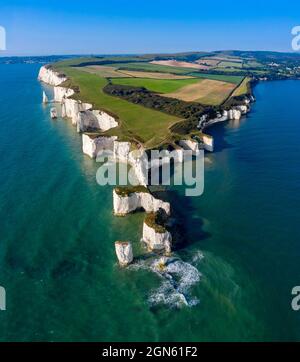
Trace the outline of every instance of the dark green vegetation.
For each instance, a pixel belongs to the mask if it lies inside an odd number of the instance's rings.
[[[198,103],[189,102],[185,102],[174,98],[163,97],[155,93],[151,92],[144,88],[140,88],[120,85],[108,84],[103,90],[108,94],[119,97],[128,101],[135,104],[140,104],[147,108],[155,109],[181,118],[185,119],[184,123],[188,121],[198,122],[200,116],[205,112],[214,112],[215,108],[211,107],[204,106]]]
[[[130,194],[137,193],[149,193],[149,189],[143,186],[137,185],[139,186],[131,186],[121,187],[117,187],[114,189],[116,193],[120,196],[125,197],[129,196]]]
[[[161,210],[159,211],[154,213],[148,213],[145,218],[144,221],[147,225],[155,230],[155,232],[159,233],[163,233],[167,231],[166,230],[167,216],[163,210]]]

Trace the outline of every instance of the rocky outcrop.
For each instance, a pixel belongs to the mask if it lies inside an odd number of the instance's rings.
[[[127,162],[129,158],[129,155],[131,146],[130,142],[115,142],[114,147],[114,154],[117,159],[121,161]]]
[[[43,102],[44,104],[48,103],[48,98],[44,90],[43,93]]]
[[[249,109],[250,108],[246,105],[239,105],[234,108],[239,111],[243,114],[244,114],[248,113]]]
[[[235,108],[234,109],[230,109],[228,112],[228,119],[231,120],[238,120],[240,119],[242,114],[241,115],[241,111]]]
[[[114,149],[113,149],[115,160],[120,162],[124,162],[129,164],[133,167],[137,180],[140,185],[146,186],[148,183],[148,179],[147,160],[143,157],[145,156],[143,147],[137,150],[131,151],[131,142],[125,142],[115,141],[114,144]]]
[[[71,98],[63,98],[62,103],[62,117],[67,117],[71,119],[73,125],[77,125],[78,115],[78,113],[84,111],[92,109],[92,105],[88,103],[84,103],[78,100],[75,100]]]
[[[157,199],[145,188],[145,191],[136,191],[125,193],[119,193],[117,189],[114,189],[113,194],[113,200],[114,214],[118,216],[123,216],[139,209],[142,209],[149,213],[150,212],[156,212],[163,209],[168,216],[170,213],[170,204],[161,200]]]
[[[126,266],[132,262],[133,260],[132,244],[129,242],[128,241],[126,242],[117,241],[116,243],[115,241],[115,249],[116,253],[120,266]]]
[[[167,254],[171,253],[171,249],[172,237],[170,232],[166,230],[160,230],[156,228],[154,227],[156,226],[151,227],[145,222],[144,221],[143,228],[143,235],[142,239],[145,243],[147,246],[148,250],[153,251],[163,251],[167,253]]]
[[[96,137],[91,135],[86,134],[82,134],[82,149],[84,154],[86,154],[92,158],[96,158],[99,152],[103,150],[108,150],[113,151],[114,145],[114,143],[117,138],[116,136],[107,137],[105,136],[100,136]]]
[[[52,109],[51,107],[50,114],[50,115],[52,119],[56,119],[57,117],[57,111],[55,107],[53,107]]]
[[[50,85],[55,86],[59,85],[68,79],[63,75],[58,72],[53,70],[51,67],[47,66],[42,66],[40,69],[38,77],[39,80]]]
[[[213,152],[214,148],[214,140],[212,136],[208,135],[207,135],[203,133],[202,136],[202,138],[203,146],[206,151]]]
[[[190,150],[194,152],[196,152],[202,149],[201,144],[195,140],[185,139],[186,140],[181,140],[179,141],[179,145],[185,150]]]
[[[83,132],[91,130],[97,130],[106,131],[110,129],[118,126],[118,122],[116,122],[115,118],[105,112],[97,110],[88,110],[80,112],[79,111],[77,118],[77,131],[79,132]]]
[[[57,87],[54,87],[54,101],[57,102],[62,102],[64,98],[67,98],[71,96],[75,93],[73,89],[63,87],[59,86],[55,86]]]
[[[117,141],[117,136],[94,136],[93,134],[83,133],[82,136],[82,148],[83,152],[92,158],[96,158],[99,152],[103,150],[107,150],[112,151],[112,156],[116,162],[125,162],[131,165],[134,170],[135,175],[137,180],[140,185],[146,186],[148,182],[148,176],[147,165],[143,162],[143,158],[138,156],[144,151],[139,150],[137,155],[135,152],[130,152],[131,143],[127,142],[121,142]]]

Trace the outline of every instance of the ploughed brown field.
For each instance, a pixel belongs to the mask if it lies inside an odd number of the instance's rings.
[[[174,67],[190,68],[197,69],[209,69],[209,67],[204,65],[193,63],[181,61],[171,60],[161,60],[159,61],[154,61],[150,62],[150,63],[158,65],[162,65]]]
[[[225,101],[232,91],[235,89],[236,85],[226,82],[219,81],[208,79],[204,79],[194,84],[188,85],[179,89],[175,92],[166,94],[163,94],[163,96],[179,99],[185,101],[194,102],[198,102],[202,104],[213,105],[218,105]]]

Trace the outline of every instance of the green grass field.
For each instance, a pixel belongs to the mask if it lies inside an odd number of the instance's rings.
[[[92,103],[94,108],[104,110],[118,117],[120,125],[116,129],[111,130],[112,134],[119,136],[122,140],[130,140],[134,139],[144,144],[146,148],[154,147],[162,142],[169,134],[169,127],[181,119],[167,114],[125,101],[125,100],[105,94],[103,90],[108,81],[94,74],[87,73],[71,67],[64,67],[61,62],[58,66],[54,65],[56,69],[64,73],[69,77],[66,86],[73,88],[79,88],[80,92],[71,97],[79,99],[84,102]]]
[[[231,67],[238,68],[242,68],[242,63],[240,62],[224,61],[223,61],[218,64],[217,68]]]
[[[173,67],[170,66],[153,64],[145,62],[146,63],[140,62],[136,62],[130,63],[117,63],[107,64],[115,67],[119,69],[140,70],[168,73],[179,74],[186,74],[194,70],[193,68],[189,68]]]
[[[236,97],[244,95],[248,93],[249,93],[249,89],[250,87],[249,83],[251,80],[251,78],[250,77],[246,77],[242,82],[239,87],[236,88],[232,95],[232,97]]]
[[[189,75],[200,78],[216,80],[227,82],[235,84],[239,84],[242,80],[244,78],[243,76],[225,75],[211,74],[207,73],[193,72],[195,73],[190,73]]]
[[[143,87],[151,91],[159,93],[169,93],[174,92],[187,85],[193,84],[201,82],[201,80],[192,78],[188,79],[172,80],[157,79],[137,78],[116,78],[112,80],[113,84],[117,84],[130,86],[137,87]]]

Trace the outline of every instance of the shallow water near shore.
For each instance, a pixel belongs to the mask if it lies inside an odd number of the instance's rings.
[[[36,79],[40,65],[34,64],[0,65],[0,148],[1,152],[0,215],[0,283],[6,290],[8,310],[0,312],[0,341],[145,341],[300,340],[300,314],[291,310],[291,288],[300,284],[299,262],[300,254],[299,210],[300,198],[300,164],[299,81],[280,81],[260,84],[254,89],[257,100],[248,116],[240,121],[215,126],[208,131],[215,137],[216,151],[206,156],[205,191],[201,197],[184,197],[182,189],[173,189],[168,194],[185,234],[185,243],[174,253],[165,271],[159,274],[154,266],[155,258],[145,258],[141,242],[143,214],[139,213],[122,218],[112,216],[112,187],[98,187],[95,177],[98,164],[81,153],[81,138],[68,120],[50,120],[49,109],[41,104],[42,86]],[[135,264],[126,269],[119,269],[114,252],[114,240],[133,240],[136,259]]]

